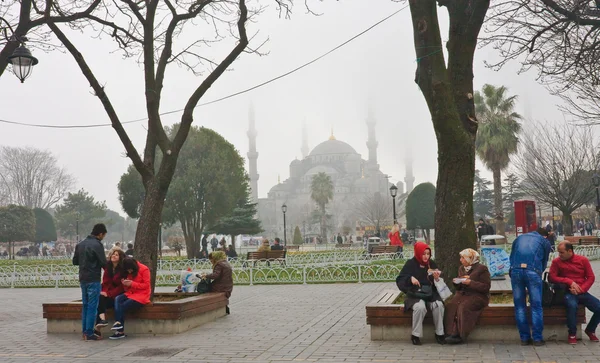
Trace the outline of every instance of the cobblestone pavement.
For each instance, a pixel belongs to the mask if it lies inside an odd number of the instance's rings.
[[[284,285],[276,286],[236,286],[231,301],[232,314],[184,334],[173,336],[133,336],[117,341],[82,342],[79,335],[46,334],[41,305],[43,301],[66,301],[80,297],[79,289],[0,289],[0,362],[205,362],[325,362],[583,362],[600,362],[600,345],[591,343],[586,338],[575,347],[562,342],[550,342],[544,347],[522,347],[516,342],[502,342],[502,336],[495,342],[457,346],[440,346],[427,339],[422,347],[414,347],[408,340],[400,342],[371,342],[369,335],[369,329],[365,322],[365,306],[381,290],[395,287],[393,283],[367,283],[359,284]],[[150,349],[172,350],[166,355],[142,356]],[[600,283],[596,282],[592,292],[600,297]],[[593,262],[594,271],[600,271],[600,262]],[[172,291],[163,287],[160,291]]]

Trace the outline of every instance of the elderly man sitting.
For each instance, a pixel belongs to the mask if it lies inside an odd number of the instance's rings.
[[[574,254],[573,244],[566,242],[561,242],[557,249],[559,256],[552,261],[549,276],[549,280],[554,283],[564,284],[569,288],[565,295],[565,301],[567,313],[568,339],[568,343],[573,345],[577,344],[576,331],[577,333],[577,313],[578,305],[582,304],[591,311],[593,315],[584,331],[592,342],[598,342],[599,340],[595,333],[596,328],[600,322],[600,300],[592,295],[588,292],[595,280],[595,276],[589,261],[586,257]]]

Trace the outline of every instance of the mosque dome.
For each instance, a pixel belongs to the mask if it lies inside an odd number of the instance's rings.
[[[356,150],[351,146],[343,141],[337,140],[334,138],[330,138],[330,139],[317,145],[310,153],[310,156],[326,155],[337,154],[357,154]]]

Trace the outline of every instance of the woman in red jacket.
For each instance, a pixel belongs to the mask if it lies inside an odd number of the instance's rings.
[[[398,224],[394,224],[391,231],[388,236],[390,240],[390,245],[395,246],[399,246],[399,252],[403,252],[403,243],[401,239],[399,230],[399,226]]]
[[[115,322],[112,328],[115,332],[109,339],[121,339],[127,337],[124,333],[124,318],[127,311],[138,309],[144,305],[150,303],[151,288],[150,277],[150,271],[148,267],[130,257],[123,259],[123,270],[127,273],[127,277],[121,281],[125,291],[115,299]]]
[[[97,330],[108,325],[105,314],[107,308],[114,308],[114,299],[125,291],[121,281],[125,276],[122,264],[127,255],[120,249],[115,249],[109,257],[109,261],[104,268],[104,273],[102,278],[101,291],[99,300],[97,321],[96,326],[96,330]]]

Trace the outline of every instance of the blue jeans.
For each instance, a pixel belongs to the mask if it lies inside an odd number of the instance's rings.
[[[94,330],[98,306],[101,287],[101,282],[90,282],[88,283],[80,283],[82,294],[82,332],[87,336],[91,336],[94,334]]]
[[[543,341],[543,320],[542,297],[542,279],[540,275],[534,271],[525,269],[512,269],[510,274],[513,293],[513,297],[515,309],[515,316],[521,340],[524,341],[530,340],[533,334],[533,341]],[[528,290],[532,321],[531,331],[527,316],[526,299],[525,288]]]
[[[115,299],[114,307],[115,317],[115,322],[120,322],[124,328],[119,331],[124,331],[125,322],[124,317],[126,312],[131,310],[138,309],[144,305],[134,300],[129,299],[125,294],[119,294]]]
[[[591,332],[595,332],[597,327],[600,322],[600,300],[589,293],[585,293],[577,295],[574,295],[569,292],[565,293],[565,301],[567,313],[567,326],[569,335],[575,335],[577,331],[577,309],[579,304],[582,304],[593,313],[593,315],[588,324],[585,330]]]

